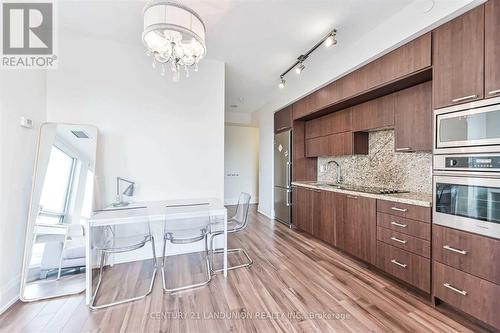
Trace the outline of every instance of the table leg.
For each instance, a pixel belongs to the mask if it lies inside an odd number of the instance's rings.
[[[227,240],[227,210],[224,215],[224,244],[223,263],[223,273],[224,277],[227,277],[228,257],[227,259],[228,254],[227,249],[228,251]]]
[[[91,301],[92,289],[92,252],[91,248],[92,230],[93,228],[88,225],[88,222],[85,226],[86,252],[86,273],[85,271],[86,277],[86,304],[89,305]]]

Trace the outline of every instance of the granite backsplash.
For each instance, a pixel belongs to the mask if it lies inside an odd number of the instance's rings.
[[[318,181],[334,182],[336,179],[336,167],[333,163],[327,167],[329,161],[334,160],[340,164],[344,178],[344,183],[355,185],[369,186],[391,188],[401,190],[406,190],[411,192],[432,194],[432,156],[431,152],[402,153],[394,151],[394,130],[384,130],[384,131],[369,132],[369,155],[356,155],[329,157],[318,157]]]

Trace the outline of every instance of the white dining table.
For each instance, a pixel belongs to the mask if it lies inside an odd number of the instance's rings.
[[[206,216],[207,210],[211,219],[223,219],[224,240],[223,241],[223,275],[227,278],[227,210],[224,206],[222,200],[215,198],[200,198],[198,199],[170,200],[162,201],[136,202],[124,207],[110,207],[100,210],[94,212],[92,216],[87,222],[85,226],[86,242],[86,305],[90,304],[92,295],[92,270],[95,266],[93,262],[92,241],[94,238],[93,231],[96,227],[111,226],[115,226],[139,223],[167,223],[170,221]]]

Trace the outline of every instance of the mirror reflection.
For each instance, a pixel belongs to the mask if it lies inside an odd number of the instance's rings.
[[[85,225],[92,212],[94,199],[94,183],[97,130],[94,126],[47,123],[42,125],[39,140],[27,232],[21,292],[22,301],[30,301],[77,293],[85,291],[85,266],[86,250]]]

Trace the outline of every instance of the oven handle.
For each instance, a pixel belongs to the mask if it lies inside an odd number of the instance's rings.
[[[464,178],[493,179],[499,179],[500,181],[500,172],[475,172],[453,171],[448,171],[434,170],[433,172],[433,176],[436,177],[442,176],[447,177],[460,177]]]

